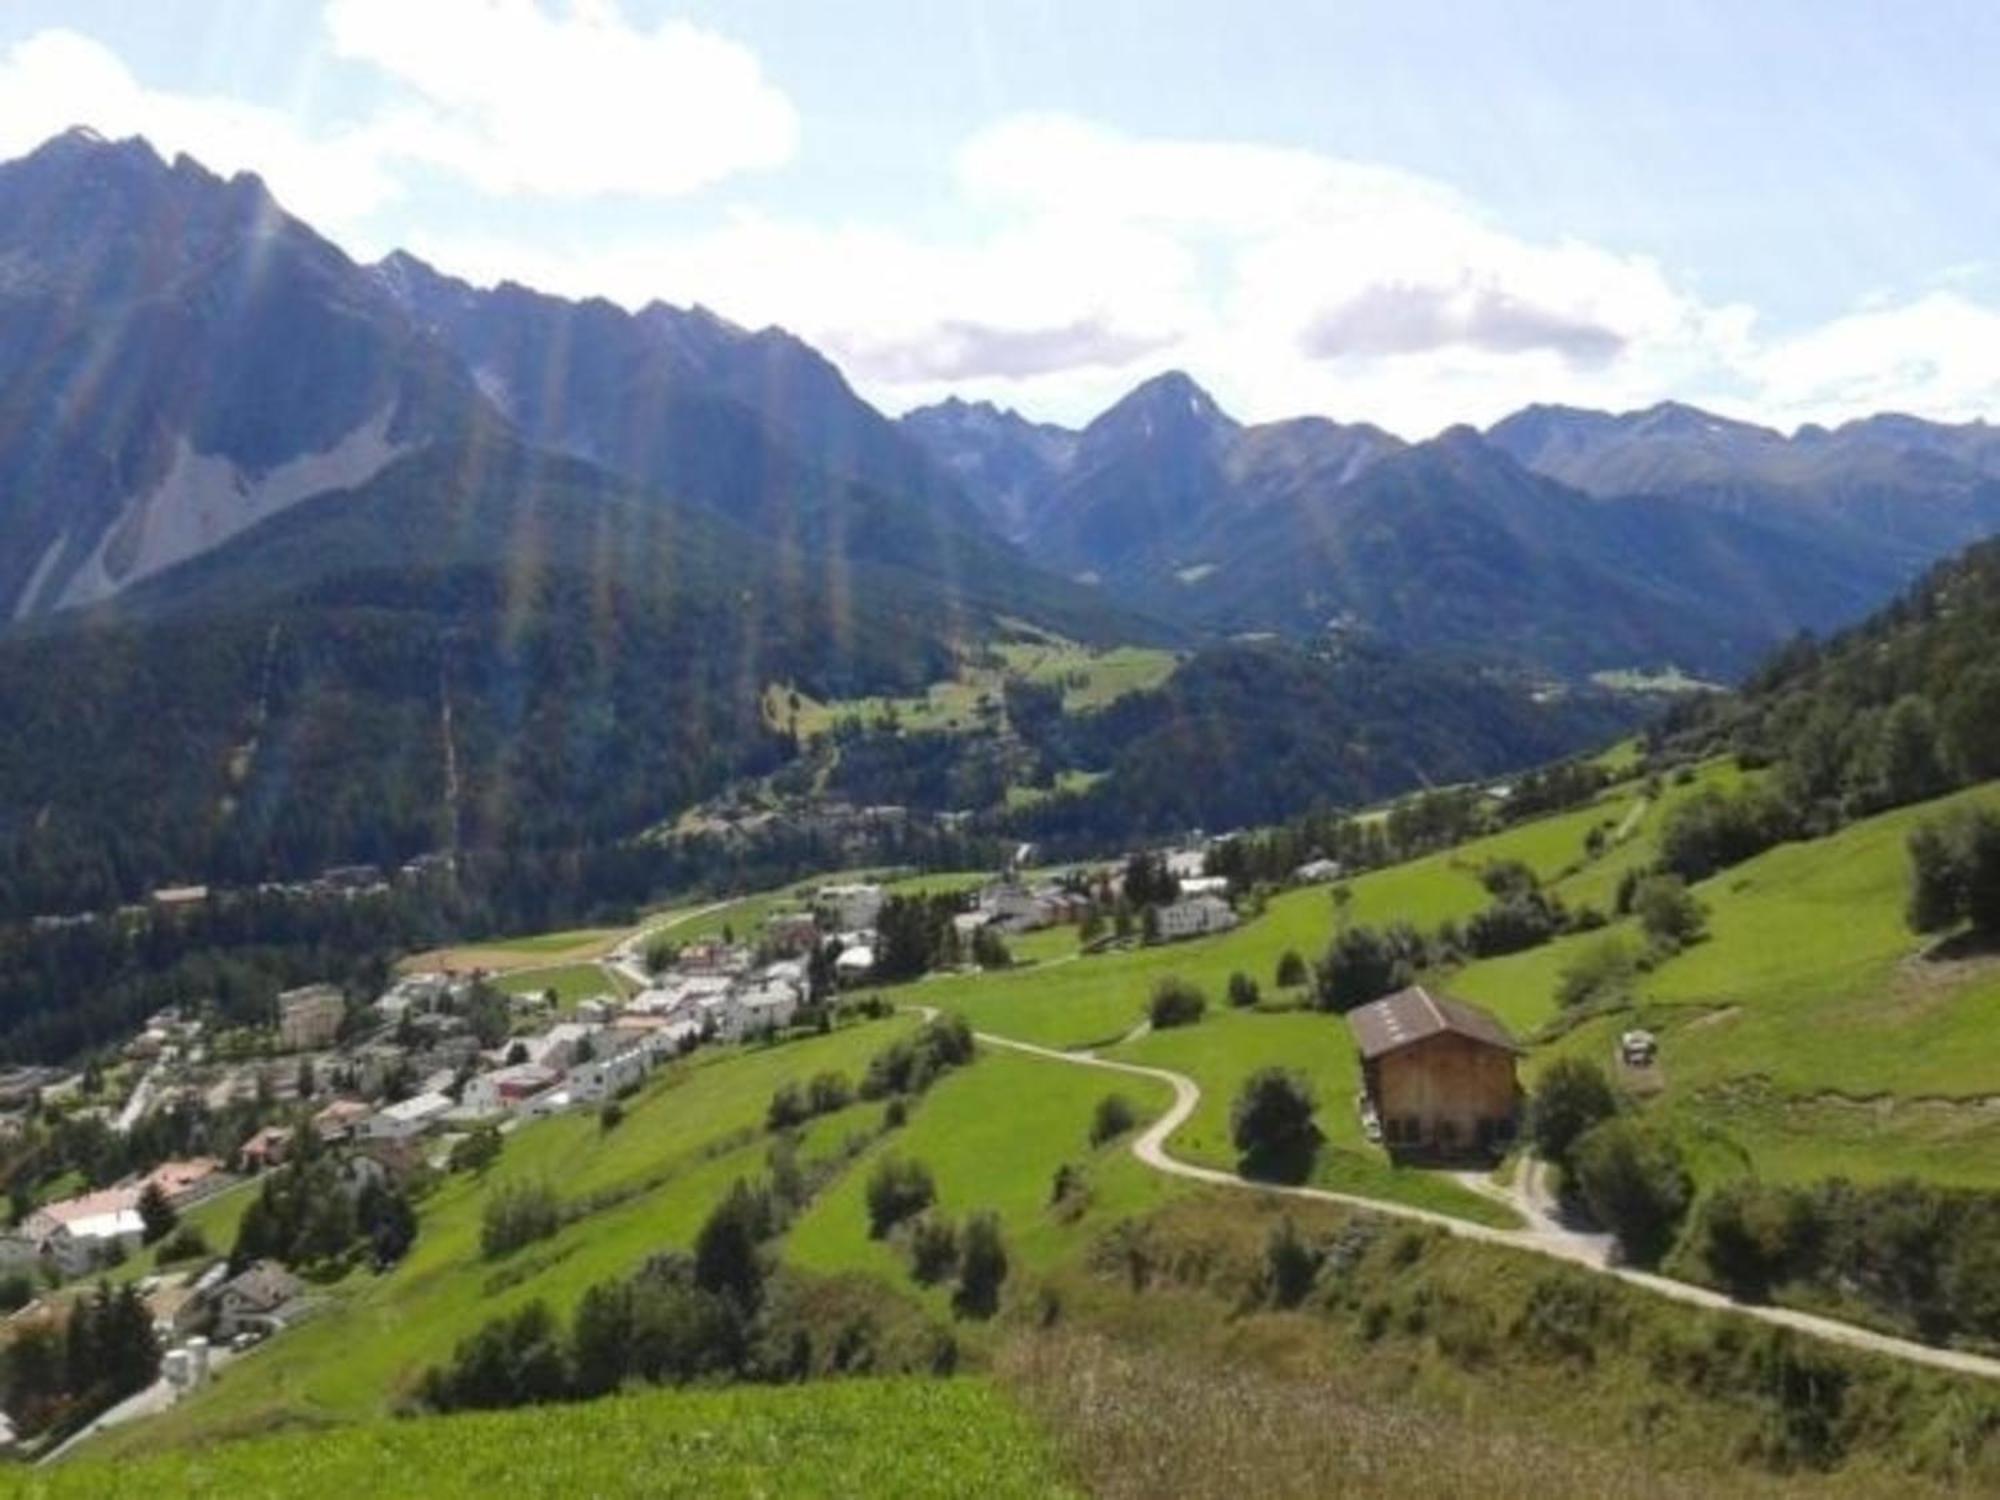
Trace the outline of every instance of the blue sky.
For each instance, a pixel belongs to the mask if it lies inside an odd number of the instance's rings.
[[[707,304],[745,324],[784,323],[827,349],[867,394],[892,410],[956,391],[1074,422],[1158,368],[1184,366],[1242,416],[1368,418],[1413,435],[1542,399],[1621,408],[1675,396],[1786,426],[1896,408],[1961,419],[2000,409],[2000,116],[1989,65],[2000,52],[2000,7],[1945,4],[1353,4],[730,0],[704,5],[510,0],[177,0],[172,6],[13,0],[0,12],[0,152],[12,155],[69,122],[147,136],[226,170],[260,170],[285,202],[363,258],[402,245],[478,281],[508,276],[567,293]]]

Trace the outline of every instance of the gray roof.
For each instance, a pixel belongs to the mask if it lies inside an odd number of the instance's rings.
[[[226,1285],[224,1290],[235,1293],[251,1306],[266,1310],[275,1308],[299,1295],[304,1289],[304,1283],[276,1263],[269,1261],[259,1261]]]
[[[1362,1058],[1372,1060],[1444,1033],[1455,1034],[1476,1042],[1517,1053],[1522,1050],[1507,1029],[1492,1014],[1466,1003],[1433,993],[1421,986],[1413,986],[1349,1012],[1346,1018]]]

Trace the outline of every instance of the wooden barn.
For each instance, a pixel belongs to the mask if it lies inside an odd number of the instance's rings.
[[[1360,1054],[1366,1096],[1392,1154],[1449,1157],[1498,1154],[1513,1137],[1521,1105],[1515,1065],[1521,1049],[1498,1019],[1476,1007],[1414,986],[1350,1012],[1346,1018]]]

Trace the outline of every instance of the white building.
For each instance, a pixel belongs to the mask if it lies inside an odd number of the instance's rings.
[[[109,1189],[43,1206],[22,1222],[18,1236],[33,1246],[40,1259],[54,1264],[64,1276],[78,1276],[102,1264],[114,1246],[127,1253],[139,1245],[145,1225],[137,1210],[138,1188],[128,1187]]]
[[[834,967],[837,982],[859,982],[864,980],[874,971],[875,957],[872,947],[855,946],[842,949],[835,959]]]
[[[829,924],[837,929],[873,928],[886,898],[881,885],[864,883],[841,883],[822,886],[816,894],[815,907]]]
[[[1293,871],[1293,879],[1299,884],[1315,884],[1339,880],[1343,874],[1343,867],[1339,861],[1326,858],[1320,858],[1303,863]]]
[[[567,1088],[573,1100],[580,1103],[593,1103],[612,1097],[642,1081],[649,1070],[650,1060],[644,1047],[633,1046],[613,1056],[584,1063],[572,1070],[567,1079]]]
[[[697,1016],[702,1001],[727,995],[736,983],[732,977],[718,974],[678,977],[667,979],[639,993],[626,1006],[627,1011],[666,1017]]]
[[[1202,896],[1226,897],[1229,887],[1227,876],[1202,876],[1183,878],[1178,881],[1180,898],[1187,899]]]
[[[1158,931],[1161,939],[1170,941],[1226,931],[1236,927],[1238,920],[1236,914],[1224,900],[1212,895],[1201,895],[1157,908]]]
[[[362,1139],[401,1141],[419,1137],[442,1120],[455,1106],[449,1095],[437,1092],[419,1094],[387,1106],[361,1123],[358,1133]]]
[[[388,1019],[398,1019],[406,1013],[424,1013],[433,1011],[456,993],[453,977],[440,973],[416,973],[403,976],[375,1002],[376,1010]]]
[[[345,1007],[341,991],[333,985],[317,984],[288,991],[278,996],[280,1044],[289,1051],[317,1050],[331,1046],[337,1038]]]
[[[736,1032],[733,1039],[764,1034],[785,1029],[793,1023],[799,1007],[801,991],[787,981],[774,981],[745,987],[734,996]]]
[[[463,1092],[460,1112],[486,1116],[518,1110],[539,1094],[551,1089],[560,1082],[561,1075],[548,1068],[532,1063],[525,1063],[478,1075],[468,1081]]]
[[[1202,877],[1206,868],[1206,851],[1201,849],[1183,849],[1168,852],[1164,857],[1167,872],[1180,881]]]
[[[567,1069],[576,1059],[589,1056],[593,1037],[600,1028],[581,1022],[562,1022],[537,1035],[521,1039],[527,1061],[554,1070]]]

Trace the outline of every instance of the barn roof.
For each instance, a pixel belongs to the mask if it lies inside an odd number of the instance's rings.
[[[1522,1050],[1504,1026],[1492,1014],[1466,1003],[1433,993],[1422,986],[1413,986],[1349,1012],[1346,1019],[1363,1059],[1372,1060],[1441,1034],[1452,1033],[1482,1044],[1514,1052]]]

